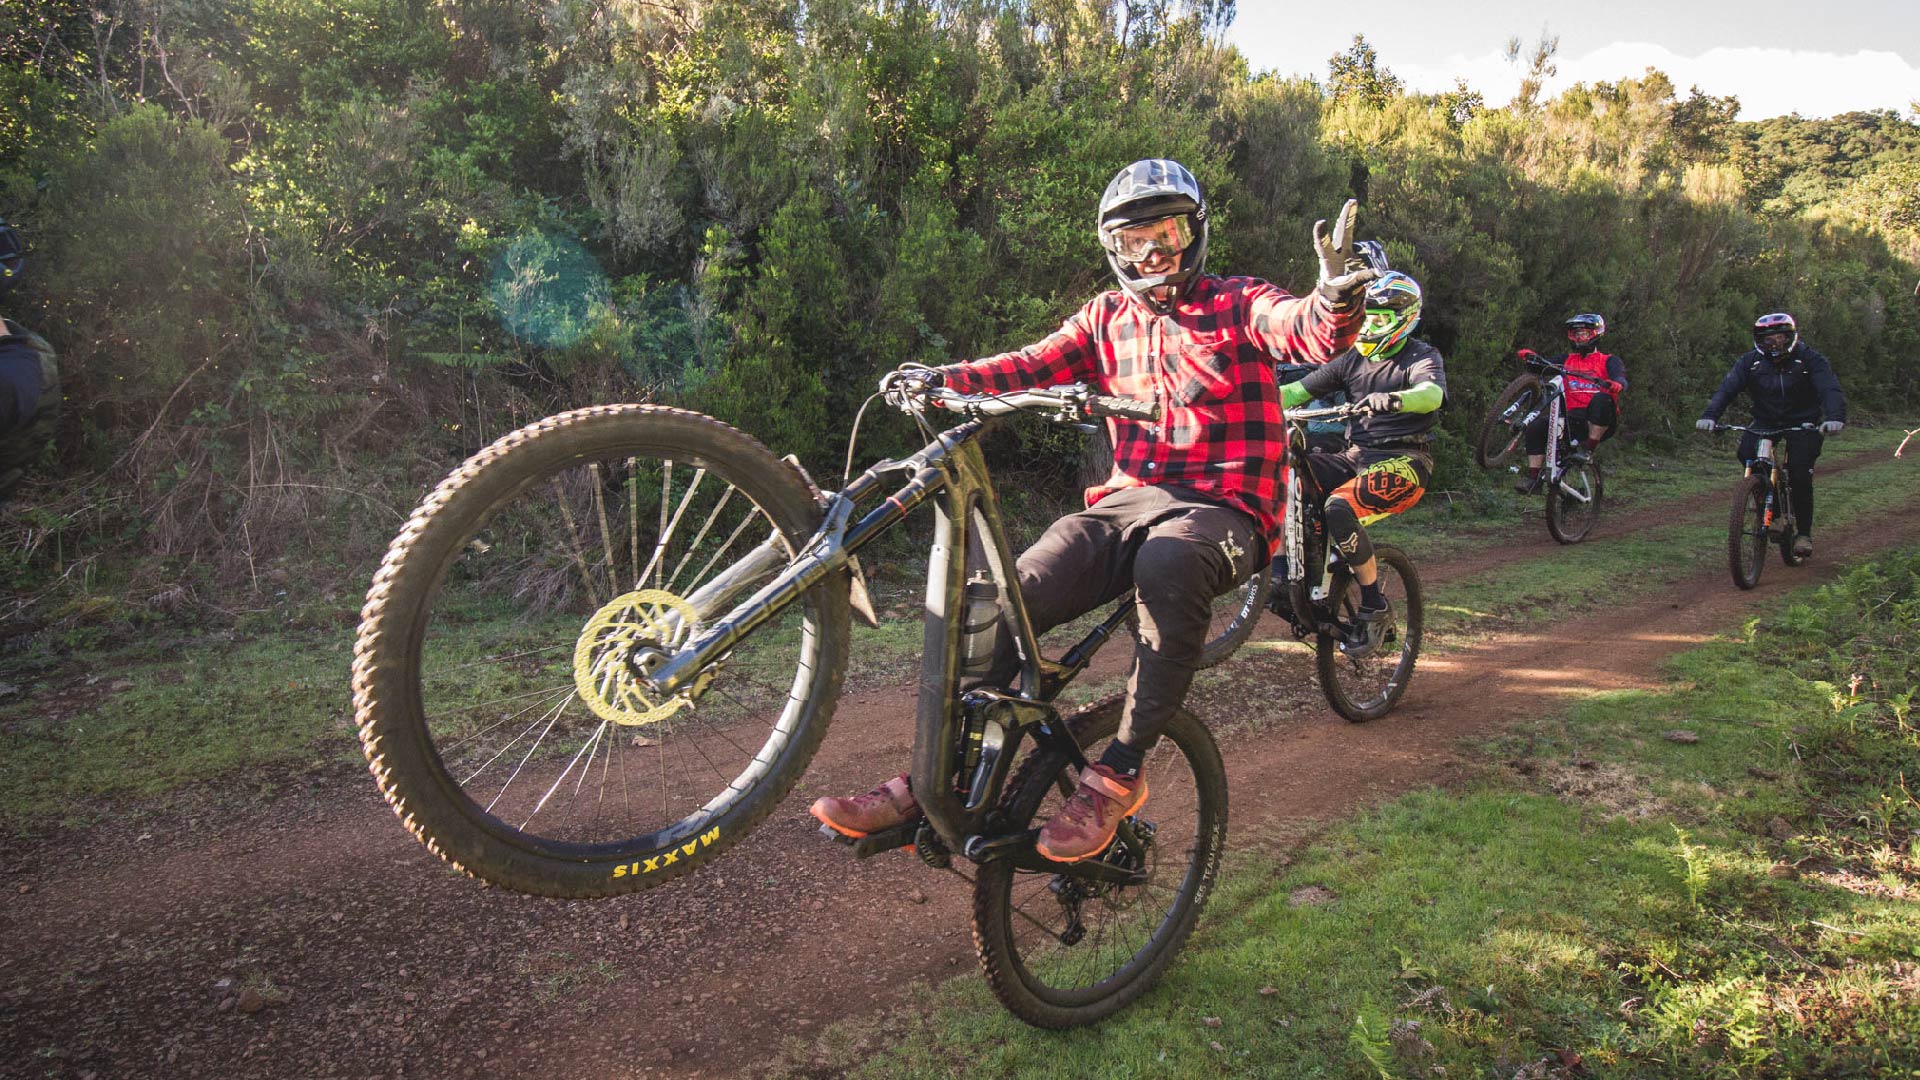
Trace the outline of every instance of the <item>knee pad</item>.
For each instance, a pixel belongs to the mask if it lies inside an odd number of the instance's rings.
[[[1350,566],[1362,565],[1373,558],[1372,546],[1360,523],[1354,508],[1345,498],[1334,496],[1326,501],[1324,514],[1328,527],[1330,540]]]

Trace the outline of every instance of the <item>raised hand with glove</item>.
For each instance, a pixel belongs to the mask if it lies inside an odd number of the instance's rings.
[[[1353,235],[1358,203],[1349,198],[1337,214],[1331,231],[1325,219],[1317,221],[1313,228],[1313,240],[1320,263],[1318,291],[1336,307],[1343,309],[1361,301],[1366,285],[1381,275],[1355,248]]]

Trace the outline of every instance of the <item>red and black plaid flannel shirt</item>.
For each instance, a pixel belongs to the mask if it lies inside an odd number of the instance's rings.
[[[1161,402],[1163,416],[1157,423],[1109,417],[1116,467],[1106,482],[1085,491],[1089,507],[1117,489],[1157,484],[1181,485],[1253,514],[1271,543],[1278,538],[1282,514],[1281,481],[1285,434],[1274,363],[1323,363],[1350,347],[1365,317],[1358,302],[1341,312],[1318,294],[1298,298],[1259,278],[1203,276],[1170,316],[1158,316],[1117,289],[1098,295],[1043,341],[1024,349],[940,369],[950,389],[977,394],[1084,381],[1103,394]]]

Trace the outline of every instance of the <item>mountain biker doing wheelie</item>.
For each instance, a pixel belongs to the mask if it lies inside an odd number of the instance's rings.
[[[1291,408],[1344,389],[1351,401],[1372,414],[1349,422],[1349,447],[1340,453],[1309,453],[1306,464],[1327,496],[1324,512],[1331,541],[1351,566],[1362,594],[1351,637],[1340,646],[1351,655],[1377,648],[1392,612],[1379,584],[1377,564],[1363,525],[1418,503],[1432,477],[1430,434],[1445,399],[1446,381],[1443,357],[1433,346],[1409,336],[1421,315],[1422,292],[1414,278],[1391,270],[1368,286],[1364,297],[1365,321],[1354,348],[1281,389],[1283,407]]]
[[[910,368],[890,373],[882,385],[899,394],[917,382],[975,394],[1084,381],[1103,394],[1160,403],[1160,421],[1110,418],[1115,467],[1107,481],[1086,491],[1088,509],[1057,520],[1017,561],[1018,585],[1036,633],[1064,623],[1136,588],[1139,635],[1119,733],[1037,838],[1036,851],[1055,862],[1073,862],[1099,854],[1149,794],[1140,763],[1187,694],[1208,633],[1212,599],[1244,579],[1269,555],[1281,521],[1280,461],[1284,435],[1274,362],[1330,360],[1348,348],[1361,324],[1361,294],[1377,272],[1352,259],[1353,201],[1346,203],[1329,233],[1323,220],[1313,230],[1322,269],[1315,294],[1298,298],[1261,279],[1204,274],[1209,210],[1200,186],[1188,169],[1168,159],[1133,162],[1114,177],[1098,204],[1097,234],[1119,286],[1091,300],[1049,337],[1022,350],[939,368]],[[811,814],[842,836],[859,838],[920,816],[907,776],[899,776],[860,797],[816,799]],[[1011,637],[1004,635],[982,683],[1004,687],[1020,667]]]
[[[1618,396],[1628,385],[1621,357],[1589,346],[1607,331],[1604,318],[1597,313],[1584,313],[1568,319],[1564,324],[1571,350],[1560,364],[1569,374],[1565,381],[1566,419],[1572,462],[1583,462],[1618,422]],[[1525,430],[1527,470],[1515,483],[1515,491],[1527,495],[1538,489],[1545,456],[1549,418],[1543,410]],[[1531,350],[1521,349],[1520,356],[1530,361],[1538,357]]]
[[[1846,420],[1846,400],[1828,359],[1799,340],[1795,321],[1787,312],[1762,315],[1753,326],[1754,348],[1739,357],[1712,396],[1696,427],[1711,432],[1726,408],[1744,390],[1748,395],[1755,427],[1784,429],[1802,424],[1820,422],[1818,431],[1787,431],[1782,435],[1788,450],[1787,470],[1797,532],[1792,548],[1794,557],[1801,560],[1812,554],[1813,493],[1812,468],[1822,449],[1825,436],[1840,433]],[[1761,436],[1749,431],[1743,435],[1735,454],[1744,466],[1753,461]]]

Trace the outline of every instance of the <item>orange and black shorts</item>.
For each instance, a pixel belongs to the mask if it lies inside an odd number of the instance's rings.
[[[1341,453],[1313,453],[1308,456],[1308,465],[1317,483],[1329,498],[1342,497],[1352,505],[1362,525],[1411,508],[1420,500],[1432,477],[1432,458],[1424,451],[1404,449],[1373,449],[1350,447]]]

